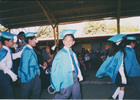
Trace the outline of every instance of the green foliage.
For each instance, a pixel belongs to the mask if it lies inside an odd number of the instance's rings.
[[[39,30],[38,31],[37,38],[53,38],[54,36],[53,30],[51,26],[41,26]],[[62,30],[67,29],[69,29],[69,27],[67,27],[64,25],[60,25],[59,30],[59,34],[60,34]]]
[[[111,24],[109,23],[102,22],[96,21],[92,22],[89,22],[87,26],[84,27],[84,34],[82,35],[89,35],[102,34],[115,33],[117,29],[116,28],[116,23]]]
[[[81,35],[85,36],[90,35],[106,34],[113,34],[117,33],[117,24],[116,20],[112,21],[91,21],[84,25],[86,26],[83,27],[83,31],[82,33],[84,34],[78,34],[78,36]],[[42,38],[52,38],[54,37],[53,30],[51,26],[42,26],[38,31],[37,37]],[[129,22],[126,23],[120,26],[120,33],[125,32],[135,32],[139,31],[139,29],[138,25],[134,24],[136,25],[134,25]],[[63,29],[70,29],[72,28],[66,25],[59,25],[59,35]]]
[[[125,25],[121,25],[120,29],[122,33],[123,32],[135,32],[139,31],[139,29],[138,25],[134,26],[134,25],[127,24]]]
[[[41,38],[48,38],[53,37],[53,31],[51,26],[44,26],[40,27],[40,29],[38,30],[37,39],[38,37]]]
[[[93,22],[94,21],[90,22],[84,27],[84,31],[82,35],[91,35],[104,34],[117,33],[117,25],[116,21],[112,21],[111,23],[103,21],[95,21]],[[121,25],[120,28],[120,33],[123,32],[137,32],[139,29],[138,25],[128,24],[124,24],[126,25]]]

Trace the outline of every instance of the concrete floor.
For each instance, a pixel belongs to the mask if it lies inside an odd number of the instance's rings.
[[[79,82],[81,83],[81,87],[83,96],[83,99],[97,99],[95,100],[102,99],[108,99],[114,92],[117,87],[116,86],[114,83],[112,83],[109,77],[105,77],[100,79],[95,77],[96,71],[91,71],[87,73],[88,75],[83,82]],[[127,90],[126,90],[124,99],[128,99],[130,100],[130,99],[134,100],[135,99],[140,100],[140,95],[131,85],[128,89],[127,87]],[[48,93],[47,89],[43,89],[42,93],[41,94],[41,99],[52,99],[55,94],[52,94],[54,95]],[[18,92],[19,94],[19,89],[16,89],[16,98],[19,98]]]

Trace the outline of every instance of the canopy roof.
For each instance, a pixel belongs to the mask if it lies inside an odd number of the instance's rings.
[[[116,18],[120,17],[120,18],[136,16],[140,16],[140,0],[39,0],[41,1],[33,0],[20,1],[16,0],[14,1],[12,0],[0,0],[0,24],[1,24],[5,27],[10,29],[15,28],[27,27],[32,26],[52,25],[67,23],[77,22],[86,21],[92,20],[92,21],[96,20],[100,20],[108,17],[113,19]]]

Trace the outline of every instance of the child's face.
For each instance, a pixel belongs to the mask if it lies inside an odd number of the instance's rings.
[[[132,41],[131,46],[133,48],[134,48],[136,44],[137,43],[133,43]]]
[[[64,46],[68,47],[66,48],[71,48],[72,44],[73,46],[75,42],[71,36],[66,36],[63,41]]]
[[[29,45],[31,45],[33,47],[37,46],[36,45],[36,39],[35,38],[31,40],[29,38]]]
[[[47,67],[48,66],[47,62],[44,62],[43,65],[45,67]]]
[[[14,44],[14,40],[12,39],[8,40],[10,41],[5,41],[5,44],[8,46],[6,47],[12,48]]]

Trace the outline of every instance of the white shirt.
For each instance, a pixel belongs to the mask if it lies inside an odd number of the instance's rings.
[[[73,54],[75,61],[75,62],[77,66],[78,71],[78,75],[77,75],[79,79],[79,81],[82,81],[83,79],[83,77],[81,73],[80,69],[78,65],[78,61],[75,55]],[[72,62],[72,58],[71,58],[69,49],[70,49],[72,48],[68,48],[64,46],[64,50],[65,49],[68,51],[71,63],[73,72],[75,70],[74,67],[73,63]]]
[[[64,50],[65,48],[68,52],[70,59],[70,60],[72,67],[73,72],[75,70],[74,67],[74,66],[72,62],[72,57],[71,59],[69,48],[68,48],[64,46]],[[75,60],[75,55],[74,58]]]
[[[33,49],[33,47],[28,44],[26,46],[30,48],[31,49]]]
[[[11,58],[11,56],[10,49],[8,47],[4,46],[2,48],[6,49],[8,51],[5,57],[1,62],[0,60],[0,70],[3,70],[4,73],[7,74],[5,73],[9,74],[13,81],[16,81],[17,79],[16,73],[15,75],[11,70],[13,62],[12,60],[17,58],[20,58],[21,56],[22,51],[17,53],[13,53],[12,56]],[[12,58],[13,58],[14,59],[12,59]]]

